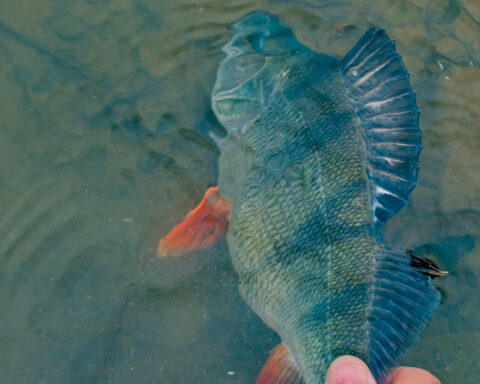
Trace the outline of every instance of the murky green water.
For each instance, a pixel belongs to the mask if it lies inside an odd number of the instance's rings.
[[[4,0],[0,2],[0,286],[0,383],[253,383],[269,351],[279,340],[240,299],[224,240],[212,250],[173,260],[155,259],[156,242],[200,200],[207,187],[215,183],[218,151],[207,136],[221,129],[210,109],[209,100],[223,44],[230,38],[229,24],[252,10],[269,10],[293,27],[300,40],[316,50],[343,56],[370,25],[385,27],[397,43],[415,87],[424,131],[419,183],[405,209],[387,225],[386,241],[397,248],[413,248],[419,256],[428,256],[450,271],[450,276],[438,281],[444,300],[421,340],[410,352],[404,362],[432,370],[446,383],[477,383],[480,376],[480,301],[479,296],[480,230],[480,3],[475,0],[435,0],[359,1],[97,0],[34,1]]]

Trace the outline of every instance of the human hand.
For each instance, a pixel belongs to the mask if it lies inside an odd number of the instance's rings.
[[[326,384],[377,384],[365,363],[358,358],[351,356],[341,356],[332,363],[327,373]],[[420,368],[404,367],[400,367],[393,372],[390,384],[441,384],[439,380],[430,373]]]

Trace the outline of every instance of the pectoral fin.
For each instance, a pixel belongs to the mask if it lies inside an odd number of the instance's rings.
[[[169,255],[177,255],[198,249],[207,247],[212,245],[216,240],[220,236],[226,231],[231,209],[231,202],[218,192],[218,187],[212,187],[207,190],[201,203],[185,217],[184,221],[173,228],[167,236],[160,240],[158,247],[158,255],[162,257]]]
[[[302,376],[296,363],[285,344],[283,343],[274,348],[271,353],[269,358],[265,364],[255,384],[299,384],[303,383]]]

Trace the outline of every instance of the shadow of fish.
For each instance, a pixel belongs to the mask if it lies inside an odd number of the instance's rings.
[[[159,243],[159,253],[163,255],[179,253],[209,245],[228,227],[227,238],[232,260],[239,277],[241,294],[258,315],[281,336],[282,344],[273,351],[256,383],[323,383],[328,368],[333,359],[346,353],[364,359],[381,384],[405,352],[417,339],[439,302],[439,293],[431,283],[431,278],[443,275],[433,263],[387,246],[381,240],[382,225],[404,206],[416,182],[421,141],[418,110],[408,74],[394,45],[383,30],[370,29],[342,60],[314,52],[298,42],[291,29],[281,24],[275,16],[265,13],[252,13],[234,24],[236,33],[224,49],[227,56],[221,63],[212,96],[212,109],[229,134],[218,141],[221,152],[219,163],[219,186],[210,188],[201,204]]]

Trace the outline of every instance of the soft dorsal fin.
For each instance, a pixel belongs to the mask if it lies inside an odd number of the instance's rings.
[[[275,347],[272,351],[269,358],[265,364],[257,379],[256,384],[300,384],[304,383],[299,369],[288,349],[284,342]]]
[[[368,151],[368,175],[371,185],[374,220],[378,229],[391,217],[395,215],[406,203],[410,193],[416,185],[418,169],[418,159],[421,149],[421,129],[418,124],[420,112],[416,104],[416,98],[409,81],[409,74],[395,48],[394,41],[389,38],[383,29],[376,30],[371,27],[343,59],[342,64],[345,80],[349,90],[349,95],[362,123],[364,136]]]
[[[440,293],[431,283],[432,278],[444,276],[448,272],[441,271],[431,261],[419,258],[408,252],[393,249],[383,246],[376,253],[376,274],[371,292],[371,309],[369,315],[369,346],[367,356],[364,358],[379,383],[388,382],[387,378],[404,354],[419,338],[421,333],[440,301]]]

